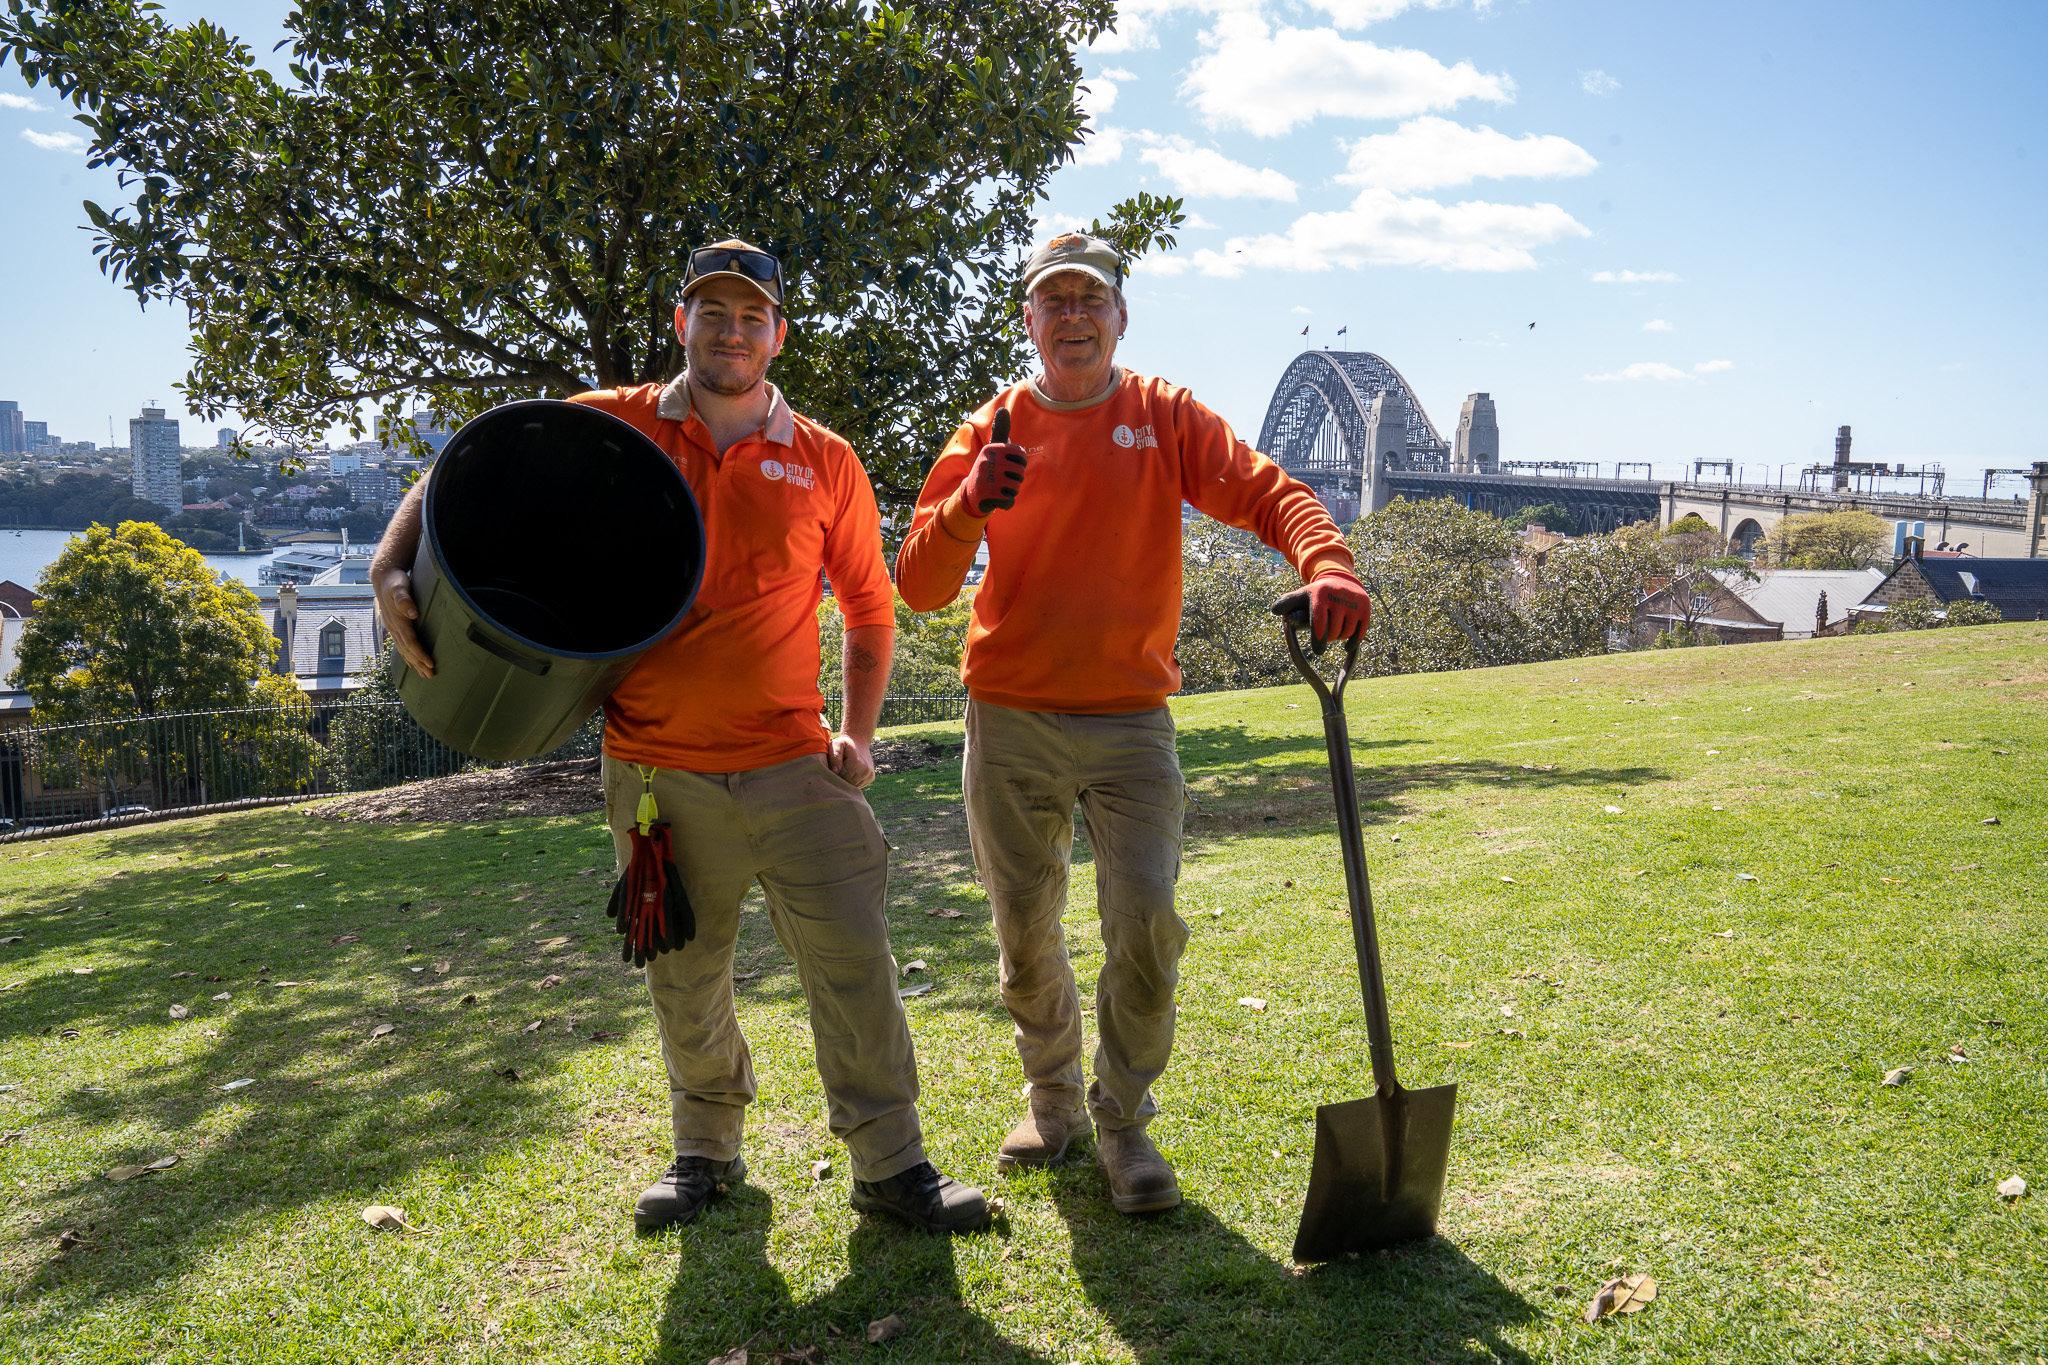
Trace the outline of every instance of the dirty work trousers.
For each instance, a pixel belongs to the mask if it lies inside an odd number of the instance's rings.
[[[815,755],[731,775],[655,769],[652,785],[661,820],[670,824],[675,862],[696,916],[696,939],[649,962],[645,970],[670,1083],[675,1153],[729,1161],[740,1152],[745,1108],[758,1093],[749,1048],[735,1015],[732,969],[742,899],[758,879],[773,929],[794,962],[807,1003],[831,1132],[848,1144],[854,1178],[881,1181],[923,1161],[915,1060],[884,919],[888,846],[864,797]],[[602,761],[607,817],[622,870],[642,786],[638,768],[608,756]]]
[[[1150,1086],[1164,1071],[1174,1039],[1176,970],[1190,932],[1173,907],[1180,862],[1183,794],[1172,720],[1166,708],[1107,716],[1028,712],[972,700],[967,709],[963,785],[972,851],[991,902],[1000,955],[1000,994],[1011,1015],[1034,1109],[1074,1112],[1084,1104],[1081,1010],[1062,928],[1073,840],[1073,810],[1079,803],[1095,865],[1105,960],[1097,978],[1095,1076],[1084,1100],[1098,1128],[1143,1126],[1157,1110]]]

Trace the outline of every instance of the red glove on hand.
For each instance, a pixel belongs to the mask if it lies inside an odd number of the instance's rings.
[[[960,496],[964,507],[974,517],[987,517],[995,510],[1013,508],[1021,486],[1027,461],[1023,448],[1008,442],[1010,413],[1005,407],[995,414],[991,442],[982,447],[961,486]]]
[[[1370,600],[1365,588],[1352,574],[1340,569],[1322,571],[1305,589],[1308,597],[1311,633],[1316,642],[1347,640],[1369,629],[1371,611]]]

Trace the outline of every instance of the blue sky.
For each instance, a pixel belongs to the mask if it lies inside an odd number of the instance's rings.
[[[1695,458],[1731,458],[1755,471],[1827,458],[1836,425],[1852,424],[1859,458],[1947,464],[1957,492],[1979,486],[1973,471],[2048,458],[2039,405],[2048,197],[2048,98],[2037,72],[2048,50],[2048,7],[2037,5],[1770,4],[1432,3],[1428,0],[1126,0],[1118,32],[1086,56],[1098,138],[1053,184],[1047,233],[1087,219],[1138,188],[1183,194],[1197,217],[1177,251],[1134,277],[1127,363],[1183,384],[1254,438],[1280,371],[1305,342],[1375,350],[1401,369],[1446,435],[1468,391],[1495,396],[1506,459],[1651,460],[1666,473]],[[67,437],[100,440],[183,373],[183,318],[159,306],[143,312],[96,270],[78,201],[113,197],[110,174],[87,172],[64,111],[10,70],[0,77],[0,173],[11,188],[0,392]],[[172,19],[204,13],[266,49],[285,6],[176,0]]]

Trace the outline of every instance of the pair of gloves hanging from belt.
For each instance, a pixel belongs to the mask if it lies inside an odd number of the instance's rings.
[[[1326,568],[1302,588],[1273,604],[1276,614],[1306,612],[1314,641],[1319,645],[1327,641],[1347,640],[1366,631],[1370,623],[1371,605],[1366,589],[1352,573],[1340,568]],[[962,506],[976,517],[989,517],[994,511],[1014,507],[1029,462],[1023,448],[1009,442],[1010,412],[1000,407],[993,418],[991,441],[980,449],[963,482],[960,494]]]
[[[669,825],[657,822],[659,812],[650,786],[655,768],[640,766],[643,788],[636,814],[636,826],[628,831],[631,852],[627,865],[612,892],[606,912],[614,919],[616,931],[624,937],[621,960],[639,967],[661,953],[678,949],[695,937],[695,917],[674,862]]]

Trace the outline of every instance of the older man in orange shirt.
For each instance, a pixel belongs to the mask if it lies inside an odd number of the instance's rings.
[[[1311,490],[1236,438],[1227,424],[1181,388],[1116,367],[1113,353],[1127,323],[1119,255],[1102,240],[1072,233],[1055,239],[1026,264],[1024,320],[1045,369],[970,416],[929,474],[898,561],[898,591],[913,609],[930,611],[954,600],[984,538],[989,566],[975,599],[961,672],[970,694],[963,779],[971,845],[992,906],[1001,957],[1001,988],[1030,1085],[1028,1110],[997,1152],[1002,1167],[1050,1165],[1093,1125],[1115,1208],[1131,1214],[1169,1208],[1182,1198],[1176,1174],[1145,1131],[1157,1108],[1151,1089],[1172,1051],[1177,965],[1189,933],[1173,908],[1182,833],[1183,787],[1166,699],[1181,682],[1173,651],[1180,619],[1182,501],[1281,550],[1302,576],[1317,638],[1347,638],[1367,626],[1369,604],[1341,535]],[[1061,929],[1077,802],[1094,856],[1106,960],[1097,982],[1095,1080],[1083,1093],[1081,1008]]]
[[[588,393],[574,399],[616,414],[650,436],[682,470],[704,514],[708,552],[703,586],[681,626],[640,661],[607,701],[604,776],[608,816],[622,870],[630,859],[629,834],[642,793],[651,793],[673,834],[675,863],[696,918],[695,941],[647,960],[645,969],[671,1086],[675,1161],[635,1204],[643,1230],[687,1222],[747,1171],[741,1152],[744,1111],[757,1092],[750,1051],[736,1019],[731,975],[742,900],[755,880],[805,990],[831,1130],[849,1145],[855,1208],[891,1213],[932,1231],[968,1231],[989,1221],[982,1192],[941,1175],[926,1158],[917,1111],[918,1075],[885,924],[887,843],[860,789],[874,779],[870,748],[893,652],[893,596],[881,550],[878,508],[866,473],[845,440],[792,410],[765,374],[786,336],[779,261],[742,241],[728,241],[692,252],[675,323],[689,367],[671,383]],[[417,616],[406,571],[420,535],[417,493],[398,512],[372,571],[394,644],[423,675],[433,669],[410,624]],[[817,622],[821,574],[829,578],[846,625],[844,726],[835,737],[822,728]]]

